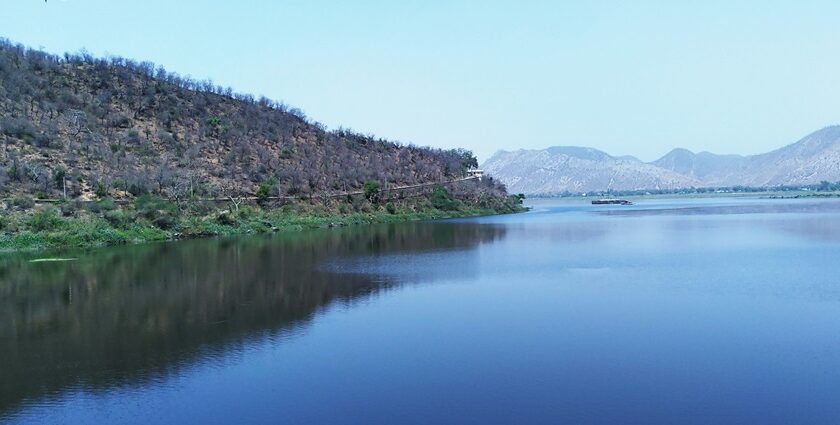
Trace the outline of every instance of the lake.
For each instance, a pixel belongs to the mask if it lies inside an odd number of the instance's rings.
[[[591,206],[582,201],[534,201],[530,213],[482,218],[367,226],[256,237],[196,240],[59,253],[73,261],[32,263],[38,253],[0,255],[0,423],[73,423],[484,424],[647,424],[840,423],[840,200],[701,199],[640,201],[634,206]]]

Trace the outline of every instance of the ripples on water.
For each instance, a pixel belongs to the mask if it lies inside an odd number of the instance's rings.
[[[840,282],[835,271],[840,252],[840,201],[711,200],[641,202],[634,206],[596,206],[566,202],[537,202],[532,213],[474,219],[364,227],[263,237],[185,241],[60,254],[76,262],[30,263],[36,254],[4,255],[0,264],[0,420],[24,423],[231,423],[840,423]]]

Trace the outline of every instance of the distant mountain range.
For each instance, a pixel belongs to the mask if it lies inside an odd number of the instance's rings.
[[[498,151],[481,166],[486,172],[507,185],[509,191],[516,193],[545,194],[616,190],[673,189],[693,187],[756,186],[769,186],[813,184],[823,181],[840,181],[840,126],[830,126],[812,133],[795,143],[767,153],[747,156],[735,155],[720,155],[707,152],[694,153],[678,147],[654,162],[644,162],[632,156],[615,157],[596,149],[581,147],[553,147],[541,150]]]

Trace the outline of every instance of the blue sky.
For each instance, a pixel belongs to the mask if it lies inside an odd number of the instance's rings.
[[[649,161],[678,146],[697,151],[749,154],[766,151],[795,141],[809,132],[840,121],[840,2],[756,1],[378,1],[48,0],[5,0],[0,18],[0,37],[56,53],[85,49],[96,55],[113,54],[162,64],[169,70],[233,87],[237,91],[265,95],[303,109],[309,116],[331,127],[343,126],[397,140],[423,145],[472,148],[482,161],[498,149],[541,148],[556,145],[592,146],[616,155],[632,154]]]

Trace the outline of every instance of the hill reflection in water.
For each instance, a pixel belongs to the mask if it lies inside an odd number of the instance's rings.
[[[249,341],[291,332],[306,324],[320,309],[335,302],[349,302],[393,286],[417,281],[409,274],[361,267],[334,267],[350,259],[385,253],[399,257],[410,254],[473,250],[480,244],[505,237],[504,226],[473,223],[448,224],[444,222],[382,225],[251,238],[201,240],[111,248],[76,255],[77,261],[58,263],[29,263],[34,254],[12,255],[0,258],[0,365],[0,413],[72,389],[95,390],[142,383],[247,345]],[[459,261],[457,274],[476,273],[475,264]],[[438,277],[456,271],[443,263]]]

